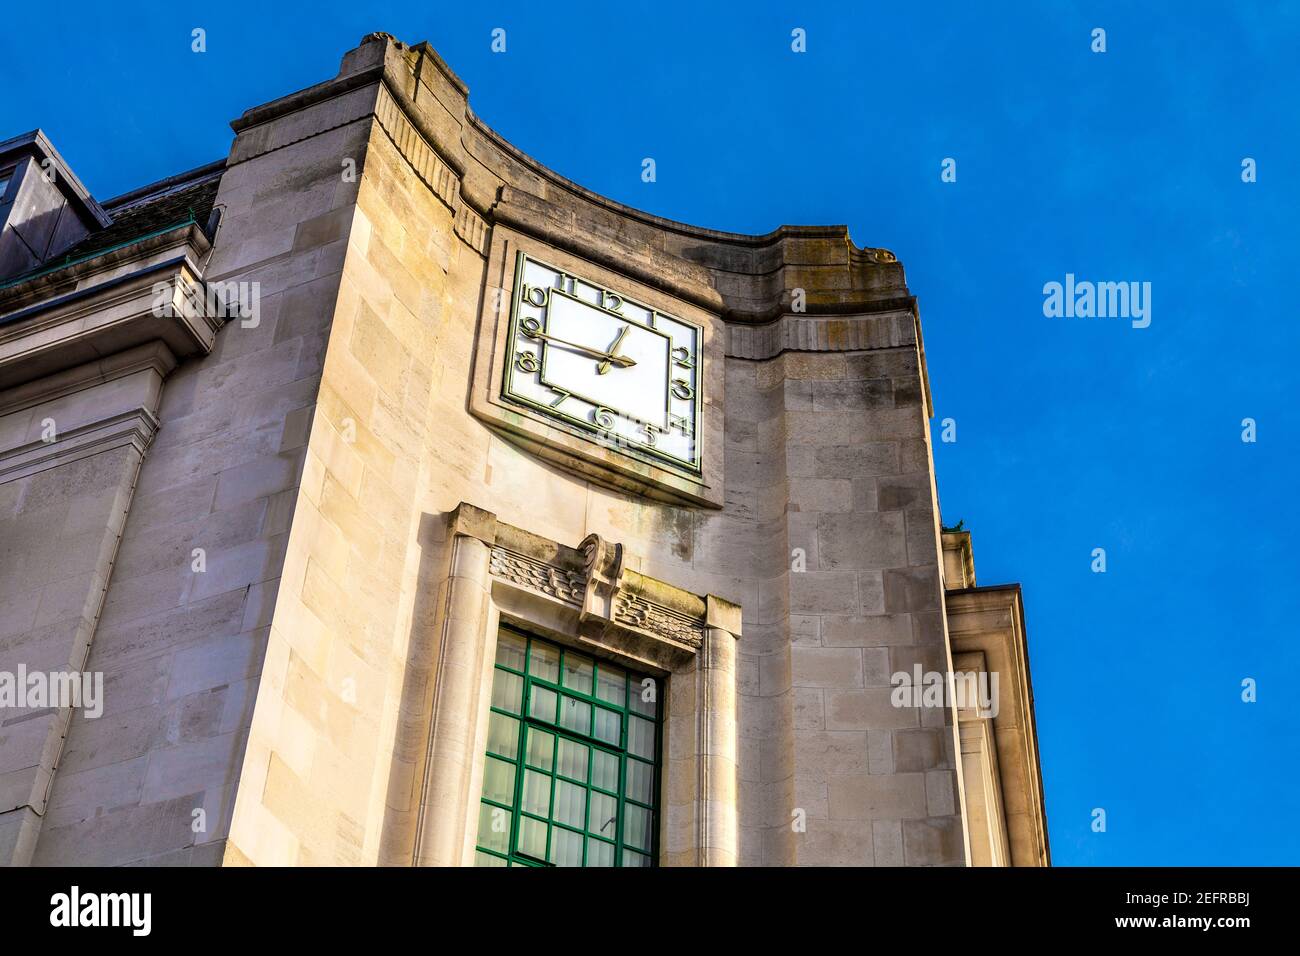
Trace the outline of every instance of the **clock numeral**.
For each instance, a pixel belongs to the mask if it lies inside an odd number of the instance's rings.
[[[566,399],[572,394],[570,392],[553,386],[548,386],[552,391],[556,392],[558,396],[554,401],[550,403],[550,408],[556,408]]]
[[[645,432],[646,436],[645,444],[652,447],[656,445],[657,438],[660,432],[657,426],[647,423],[642,423],[640,428]]]
[[[520,327],[523,334],[532,338],[538,338],[543,330],[538,319],[532,317],[528,317],[521,320]]]
[[[676,397],[683,400],[688,400],[693,398],[695,393],[691,385],[684,379],[672,379],[671,386],[672,394]]]
[[[515,364],[520,371],[527,373],[532,373],[537,372],[540,368],[537,358],[531,350],[521,350],[516,353]]]
[[[669,421],[670,429],[675,428],[679,430],[681,434],[687,437],[693,437],[694,431],[692,424],[689,420],[683,417],[669,415]]]
[[[528,284],[524,284],[521,291],[522,297],[525,302],[536,307],[543,307],[547,305],[549,298],[549,289]]]
[[[600,303],[603,308],[616,313],[620,312],[623,304],[623,299],[618,295],[607,290],[601,290]]]
[[[614,410],[608,408],[603,406],[596,406],[592,411],[592,417],[594,422],[602,428],[607,430],[613,429],[615,425]]]
[[[675,365],[680,367],[689,369],[694,368],[694,363],[691,361],[689,349],[684,346],[681,346],[672,348],[671,353]]]
[[[557,278],[557,286],[560,291],[569,293],[571,295],[576,295],[576,281],[575,277],[564,273],[558,273]]]

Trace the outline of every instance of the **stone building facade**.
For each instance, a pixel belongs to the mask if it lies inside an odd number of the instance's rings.
[[[40,132],[0,144],[0,675],[70,672],[103,679],[97,714],[79,701],[0,699],[0,859],[9,864],[441,865],[617,862],[621,865],[1047,865],[1049,857],[1019,588],[976,586],[968,534],[941,529],[929,431],[931,405],[917,307],[892,253],[853,245],[844,227],[783,227],[762,237],[722,233],[661,219],[596,195],[526,157],[472,114],[464,85],[432,49],[374,33],[345,55],[337,77],[243,113],[227,159],[99,204]],[[954,671],[1000,679],[993,709],[959,697],[899,705],[897,677]]]

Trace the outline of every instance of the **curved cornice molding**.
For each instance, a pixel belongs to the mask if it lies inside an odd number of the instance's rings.
[[[338,77],[246,112],[230,125],[257,152],[258,126],[328,100],[354,93],[373,97],[371,109],[415,170],[435,173],[425,183],[456,211],[458,235],[482,253],[489,227],[500,222],[600,264],[611,266],[736,323],[768,324],[789,313],[849,316],[914,309],[901,265],[888,250],[854,247],[846,226],[782,226],[762,235],[728,233],[659,217],[599,195],[553,171],[515,147],[474,113],[468,103],[468,88],[426,42],[410,46],[377,32],[344,56]],[[356,112],[340,108],[302,125],[304,133],[336,113],[337,122],[354,121]],[[237,143],[232,163],[248,157]],[[439,182],[441,163],[450,179]],[[399,128],[398,115],[414,135]],[[426,148],[436,162],[420,155]],[[289,144],[283,140],[262,150]]]

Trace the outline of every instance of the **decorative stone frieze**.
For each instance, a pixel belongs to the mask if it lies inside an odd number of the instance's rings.
[[[589,535],[576,550],[586,556],[586,565],[581,573],[497,546],[492,547],[489,568],[493,576],[521,588],[532,590],[580,609],[580,622],[589,628],[594,621],[617,624],[693,652],[698,651],[704,640],[705,620],[673,609],[651,599],[629,586],[623,575],[622,563],[623,545],[606,542],[597,535]]]
[[[577,607],[582,607],[582,597],[588,581],[582,576],[524,555],[515,553],[501,547],[494,547],[491,552],[489,571],[495,576],[522,587],[529,588]]]

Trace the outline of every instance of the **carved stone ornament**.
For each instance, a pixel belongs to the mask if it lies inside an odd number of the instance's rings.
[[[622,587],[623,565],[623,546],[618,543],[609,544],[597,534],[588,535],[579,545],[578,550],[584,555],[585,561],[586,586],[584,590],[581,619],[584,624],[594,616],[610,617],[600,611],[613,602]]]
[[[703,628],[700,622],[690,617],[661,606],[625,590],[618,593],[614,599],[613,620],[636,629],[653,632],[673,641],[698,650],[703,640]]]
[[[578,609],[580,626],[585,630],[600,630],[613,626],[650,635],[694,652],[703,645],[705,619],[672,608],[652,599],[625,582],[624,545],[607,541],[592,533],[580,543],[577,552],[583,562],[581,571],[545,561],[496,544],[491,547],[489,568],[492,575],[517,587],[544,595]],[[633,580],[645,580],[634,574]]]
[[[583,576],[500,547],[492,547],[490,559],[490,571],[493,575],[525,588],[543,593],[579,608],[582,606],[586,581]]]

